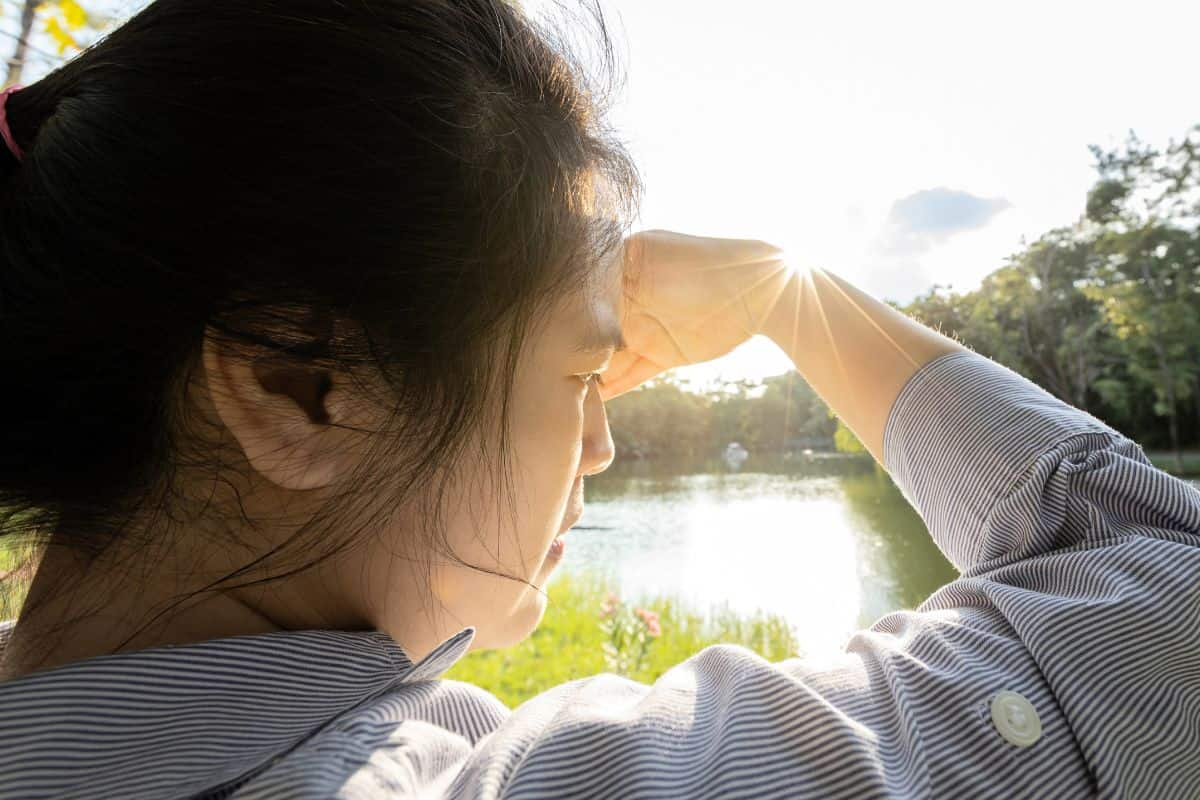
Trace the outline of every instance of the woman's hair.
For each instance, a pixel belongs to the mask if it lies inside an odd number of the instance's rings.
[[[9,122],[24,161],[0,147],[0,368],[7,384],[0,394],[0,539],[67,547],[93,557],[136,527],[149,539],[138,547],[162,547],[188,509],[179,478],[186,473],[220,477],[226,469],[185,402],[206,329],[227,342],[252,344],[297,362],[381,378],[391,415],[355,480],[271,556],[277,569],[266,579],[251,563],[209,588],[244,585],[305,569],[380,524],[384,511],[428,492],[428,525],[412,534],[414,554],[446,541],[436,510],[451,469],[465,457],[484,458],[502,474],[508,433],[502,424],[490,452],[465,452],[466,443],[492,418],[505,420],[518,350],[544,308],[579,287],[599,259],[619,244],[641,197],[637,171],[602,118],[615,85],[611,43],[600,11],[589,4],[563,28],[533,22],[504,0],[157,0],[79,56],[8,99]],[[581,29],[593,48],[577,53]],[[283,570],[284,554],[303,557]]]

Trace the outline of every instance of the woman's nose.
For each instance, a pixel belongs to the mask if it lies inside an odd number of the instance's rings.
[[[592,386],[588,391],[585,403],[584,425],[582,435],[582,452],[580,470],[583,475],[593,475],[602,472],[610,466],[615,456],[615,452],[604,404],[597,387]]]

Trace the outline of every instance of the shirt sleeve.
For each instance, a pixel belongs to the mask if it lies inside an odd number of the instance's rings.
[[[907,383],[894,404],[884,435],[884,464],[903,493],[921,515],[938,546],[963,574],[975,574],[1000,564],[1118,535],[1137,535],[1140,526],[1194,534],[1200,529],[1200,494],[1184,482],[1154,467],[1140,446],[1090,414],[1060,400],[1012,370],[972,351],[944,355],[923,366]]]

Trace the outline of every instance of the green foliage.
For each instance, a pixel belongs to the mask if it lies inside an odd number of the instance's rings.
[[[708,399],[692,392],[686,391],[678,384],[668,379],[652,382],[609,403],[608,413],[615,446],[622,457],[669,457],[689,459],[704,459],[711,449],[711,437]]]
[[[657,612],[639,607],[635,608],[623,602],[615,593],[609,592],[600,612],[600,626],[607,639],[602,645],[605,656],[606,670],[628,678],[641,670],[653,640],[661,635],[661,625]]]
[[[508,649],[471,652],[442,677],[468,682],[488,689],[513,709],[537,694],[565,682],[605,672],[616,672],[606,658],[606,644],[613,644],[612,627],[605,625],[606,602],[612,604],[605,578],[595,575],[561,574],[552,581],[548,589],[549,603],[541,624],[527,639]],[[650,684],[665,672],[714,643],[741,644],[772,662],[799,655],[794,629],[781,617],[772,615],[739,615],[724,607],[708,618],[672,597],[643,598],[634,605],[655,611],[661,635],[642,638],[651,640],[640,659],[641,645],[635,634],[625,643],[627,678]]]
[[[615,446],[620,460],[643,458],[697,462],[717,457],[731,441],[738,441],[752,453],[778,453],[804,446],[832,450],[836,424],[830,417],[828,407],[798,374],[794,372],[757,382],[731,382],[716,390],[701,394],[667,376],[651,382],[608,403],[608,414]]]
[[[1109,152],[1093,146],[1098,177],[1088,196],[1086,212],[1074,225],[1052,230],[1008,259],[1006,265],[990,274],[976,291],[957,294],[936,287],[903,310],[1027,377],[1069,403],[1093,413],[1131,437],[1151,446],[1168,447],[1177,452],[1200,441],[1200,126],[1160,151],[1131,135],[1124,145]],[[1181,454],[1173,459],[1173,469],[1183,471]]]
[[[1118,217],[1120,204],[1126,200],[1129,192],[1128,186],[1124,182],[1117,180],[1105,179],[1095,184],[1088,194],[1085,214],[1088,219],[1102,224],[1113,221]]]
[[[840,418],[837,422],[837,427],[834,438],[837,451],[844,453],[866,453],[866,448],[854,433],[845,424]]]

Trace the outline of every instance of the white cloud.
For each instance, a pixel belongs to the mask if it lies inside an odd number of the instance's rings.
[[[957,234],[982,229],[998,214],[1012,207],[1012,203],[1001,197],[989,198],[979,197],[968,192],[944,187],[937,187],[916,192],[895,201],[888,215],[885,228],[877,240],[876,248],[881,254],[895,256],[911,256],[925,253]]]
[[[979,196],[966,191],[941,186],[912,193],[893,201],[875,236],[865,248],[864,263],[858,273],[865,286],[876,295],[904,303],[923,292],[936,282],[946,282],[943,251],[954,250],[960,258],[964,248],[954,246],[975,240],[1003,212],[1014,207],[1007,198]],[[964,269],[976,265],[960,264]],[[990,269],[999,263],[988,263]]]

